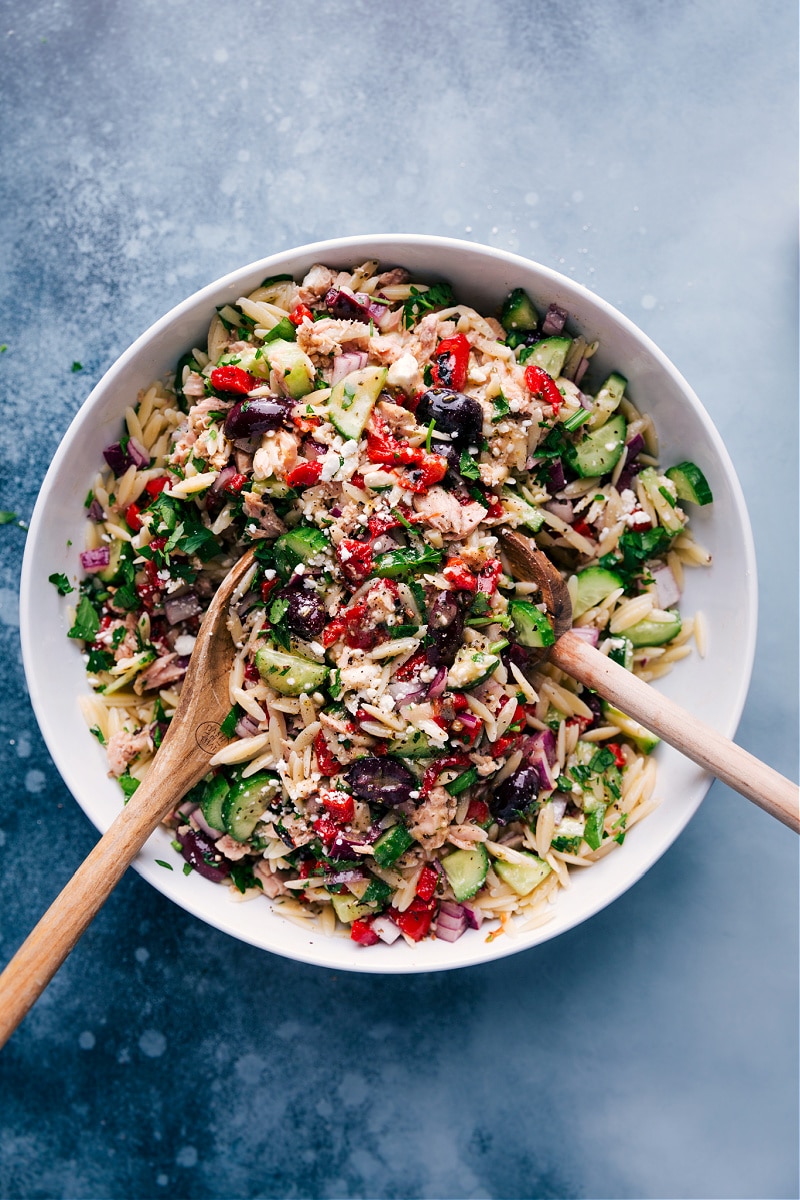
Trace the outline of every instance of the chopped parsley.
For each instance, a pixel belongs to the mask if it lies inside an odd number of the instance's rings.
[[[500,393],[493,401],[494,414],[492,418],[493,423],[499,421],[511,411],[509,403],[501,391]]]
[[[406,328],[410,328],[414,324],[426,313],[437,307],[442,307],[452,304],[454,298],[451,286],[446,283],[436,283],[423,292],[412,285],[410,296],[403,305],[403,323]]]
[[[467,451],[462,451],[459,460],[459,471],[462,476],[467,479],[477,480],[480,479],[480,472],[477,464]]]
[[[75,590],[70,583],[66,575],[62,573],[53,573],[48,577],[48,581],[52,583],[57,588],[59,595],[64,596],[69,594]]]
[[[127,772],[119,777],[118,781],[125,796],[127,802],[139,786],[140,781]]]
[[[82,370],[83,366],[81,362],[77,361],[73,361],[71,367],[72,373],[76,373]]]
[[[17,513],[10,511],[0,511],[0,525],[8,524],[14,521],[17,517]]]
[[[95,725],[95,726],[90,727],[90,732],[99,742],[101,746],[106,746],[106,740],[99,726]]]
[[[84,594],[81,598],[77,607],[73,626],[68,632],[68,637],[90,642],[94,641],[100,625],[100,619],[88,596]]]

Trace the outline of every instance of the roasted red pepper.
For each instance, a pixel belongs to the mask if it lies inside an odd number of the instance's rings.
[[[341,764],[334,754],[330,750],[324,734],[321,730],[316,736],[313,743],[313,748],[316,756],[318,769],[321,775],[329,777],[338,773],[341,769]]]
[[[448,388],[461,392],[466,384],[469,355],[471,346],[464,334],[458,334],[440,342],[435,352],[431,368],[432,379],[435,387]]]
[[[616,767],[621,768],[626,765],[626,760],[618,743],[612,742],[608,742],[606,745],[607,749],[613,753]]]
[[[246,475],[239,473],[235,473],[224,486],[223,490],[227,493],[233,495],[238,495],[246,485],[248,481]]]
[[[343,573],[349,582],[359,585],[365,581],[372,571],[373,567],[373,559],[372,550],[369,543],[356,541],[355,539],[343,538],[336,547],[336,554]]]
[[[339,834],[339,828],[336,822],[326,814],[324,814],[313,822],[313,828],[325,845],[327,846],[331,844]]]
[[[323,806],[332,819],[343,825],[353,820],[355,813],[355,805],[353,797],[342,791],[326,791],[322,790],[320,795]]]
[[[145,490],[152,499],[159,494],[170,484],[171,480],[169,476],[161,476],[148,481],[145,486]]]
[[[504,510],[502,505],[499,500],[487,501],[488,506],[487,519],[501,519],[504,515]]]
[[[407,682],[413,679],[417,672],[427,665],[427,655],[425,650],[416,653],[394,672],[393,680],[400,682]]]
[[[490,815],[490,811],[486,802],[478,799],[472,799],[467,810],[467,820],[482,825],[488,821]]]
[[[592,539],[596,537],[595,531],[589,526],[585,520],[581,519],[573,523],[572,527],[574,531],[585,537]]]
[[[417,883],[416,896],[426,902],[431,900],[435,892],[439,876],[437,871],[433,866],[426,864],[422,869]]]
[[[459,556],[449,558],[442,572],[445,578],[455,589],[475,592],[478,586],[478,581],[476,577]]]
[[[420,941],[429,933],[437,903],[432,900],[426,902],[419,898],[415,898],[403,913],[393,908],[388,909],[388,914],[403,933],[414,941]]]
[[[462,692],[453,692],[451,698],[451,702],[456,713],[463,712],[469,709],[469,704],[466,695]]]
[[[373,413],[367,428],[367,454],[371,462],[389,466],[404,466],[412,468],[403,479],[403,485],[413,492],[423,492],[443,478],[447,470],[447,461],[443,456],[429,452],[420,447],[413,447],[407,443],[399,441],[393,434],[385,420],[378,413]]]
[[[483,593],[487,594],[491,594],[495,592],[499,578],[502,573],[502,565],[499,559],[490,559],[484,565],[479,572],[478,581],[478,590]]]
[[[343,618],[339,617],[331,621],[322,632],[321,639],[323,647],[327,648],[343,636],[347,627],[346,621]]]
[[[260,590],[262,599],[266,600],[270,594],[279,584],[279,579],[277,575],[273,575],[272,579],[263,579],[260,586]]]
[[[552,406],[555,416],[564,402],[564,398],[549,373],[539,366],[531,364],[525,370],[525,382],[530,392],[541,400],[544,404]]]
[[[350,939],[361,945],[368,946],[376,944],[380,939],[372,927],[373,918],[359,918],[352,922],[351,928]]]
[[[469,756],[465,753],[450,754],[438,759],[425,770],[420,790],[421,797],[427,796],[435,784],[440,774],[446,769],[452,767],[468,768],[471,764]]]
[[[293,488],[311,486],[319,480],[323,469],[322,461],[318,459],[313,461],[299,461],[295,467],[286,475],[285,480],[289,487]]]
[[[213,370],[211,374],[211,384],[216,391],[225,394],[247,394],[255,387],[261,385],[264,381],[257,378],[241,368],[234,366],[223,366]]]
[[[289,314],[289,321],[296,326],[302,324],[303,320],[307,318],[313,321],[313,315],[310,309],[306,306],[302,304],[298,304]]]
[[[142,527],[142,523],[140,517],[141,508],[135,503],[131,503],[127,508],[125,512],[125,520],[132,532],[137,533]]]
[[[426,491],[432,486],[442,480],[447,471],[448,463],[445,457],[437,454],[429,453],[420,450],[421,459],[418,465],[412,467],[407,471],[402,479],[402,486],[416,493],[421,493]]]
[[[371,516],[368,521],[368,526],[370,533],[373,538],[377,537],[385,533],[391,529],[402,525],[398,518],[391,514]]]

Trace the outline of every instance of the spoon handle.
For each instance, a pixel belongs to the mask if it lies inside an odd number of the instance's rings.
[[[800,832],[800,807],[798,786],[657,691],[624,668],[612,661],[570,630],[561,636],[549,652],[549,661],[599,694],[691,759],[796,832]]]
[[[147,777],[39,921],[0,975],[0,1048],[4,1045],[79,940],[149,836],[181,795],[207,770],[208,756],[198,749],[197,755],[186,754],[183,742],[176,745],[171,755],[165,738],[163,748],[168,754],[156,758]]]

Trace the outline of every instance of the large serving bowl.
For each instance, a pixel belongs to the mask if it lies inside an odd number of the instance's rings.
[[[573,329],[601,341],[592,378],[617,368],[628,378],[630,398],[656,421],[663,465],[690,459],[703,466],[715,498],[712,506],[690,510],[695,537],[714,555],[711,569],[689,570],[681,608],[687,615],[702,609],[709,628],[707,657],[691,656],[654,686],[730,737],[741,715],[752,669],[756,624],[756,576],[751,532],[740,486],[720,436],[690,387],[663,354],[631,321],[586,289],[550,269],[505,252],[456,240],[406,234],[335,239],[275,255],[237,270],[186,299],[143,334],[114,364],[78,411],[49,468],[33,514],[22,571],[20,636],[31,700],[47,746],[65,782],[95,826],[104,832],[120,809],[123,797],[116,782],[108,777],[105,753],[88,732],[76,698],[88,689],[79,645],[67,639],[67,605],[47,579],[54,572],[80,574],[78,554],[83,544],[84,498],[102,460],[102,449],[120,436],[124,409],[151,380],[170,373],[184,350],[204,343],[213,309],[251,291],[266,277],[285,272],[301,278],[316,261],[346,269],[374,257],[386,266],[403,265],[419,280],[444,279],[452,283],[457,298],[491,315],[511,288],[524,286],[542,310],[552,301],[569,310]],[[192,914],[244,941],[288,957],[327,967],[381,973],[439,970],[479,963],[535,946],[586,920],[631,887],[670,846],[696,811],[710,783],[710,777],[665,744],[657,748],[659,808],[632,831],[622,847],[587,870],[573,873],[573,886],[559,894],[551,922],[517,937],[501,936],[487,941],[486,930],[470,931],[454,944],[430,939],[412,947],[401,942],[364,949],[346,938],[327,938],[282,919],[265,899],[235,904],[228,888],[157,864],[170,858],[170,834],[162,828],[154,833],[133,865],[149,882]]]

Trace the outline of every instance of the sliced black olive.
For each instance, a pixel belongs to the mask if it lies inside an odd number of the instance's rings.
[[[483,411],[477,400],[462,393],[442,388],[434,388],[424,393],[420,400],[416,413],[418,423],[427,424],[433,419],[437,431],[451,435],[452,443],[461,448],[479,444],[482,437]]]
[[[412,772],[397,759],[391,756],[367,756],[352,763],[345,773],[349,787],[353,794],[370,803],[379,803],[389,808],[410,800],[410,792],[415,789],[417,782]]]
[[[461,594],[454,591],[446,591],[438,594],[429,611],[427,620],[429,643],[426,654],[427,661],[432,667],[447,667],[451,666],[462,643],[465,615]]]
[[[541,777],[537,766],[526,765],[521,767],[503,781],[489,799],[489,806],[492,817],[500,824],[504,825],[520,817],[535,803],[542,785]]]
[[[224,424],[224,431],[229,440],[246,438],[280,428],[293,402],[284,401],[277,397],[264,396],[243,399],[237,402],[228,412]]]

